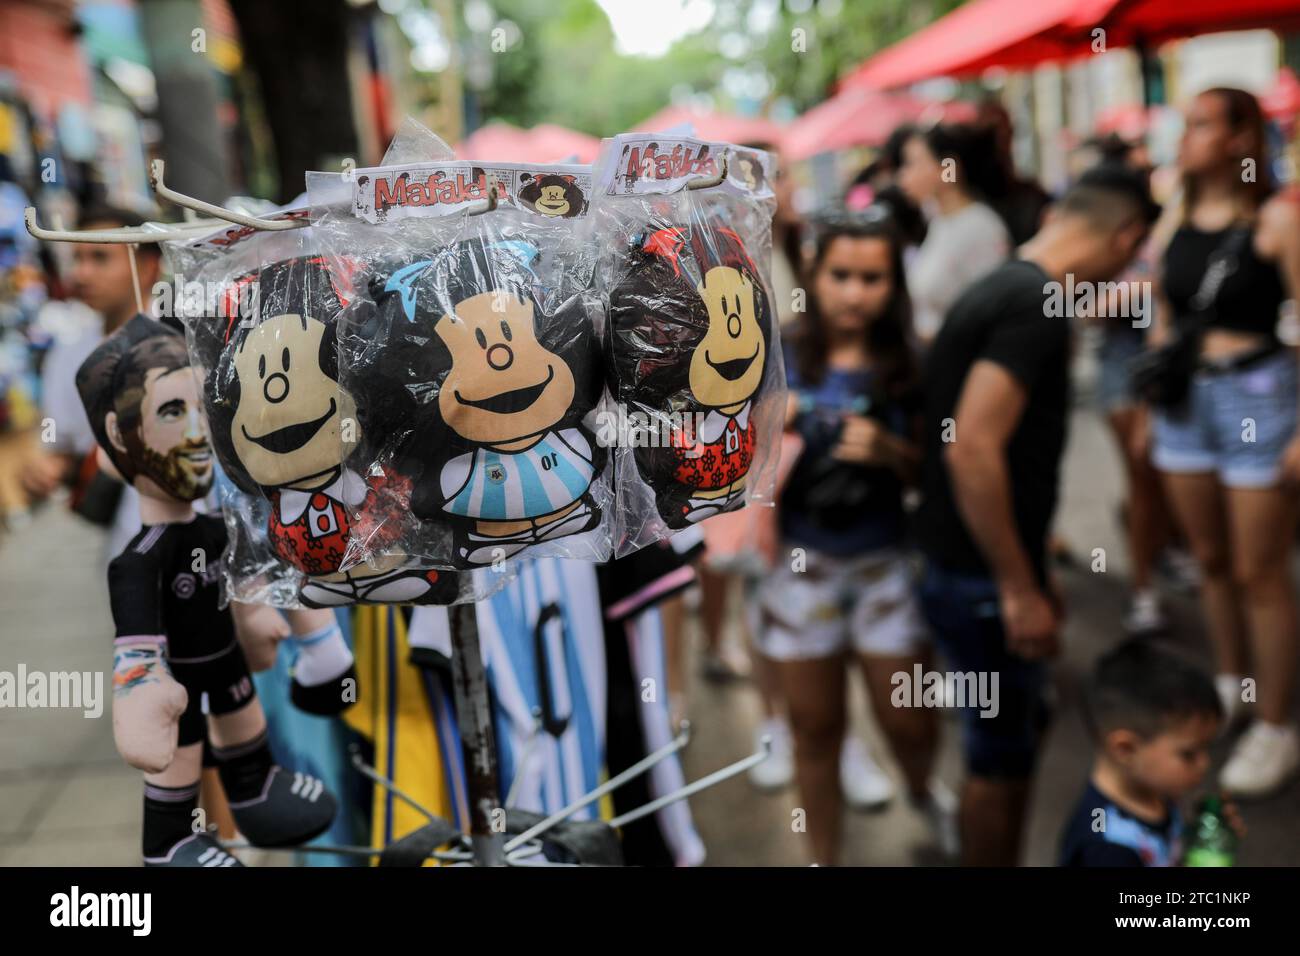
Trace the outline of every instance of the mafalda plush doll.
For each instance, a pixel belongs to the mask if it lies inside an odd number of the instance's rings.
[[[229,477],[242,491],[267,497],[271,506],[265,535],[274,554],[306,575],[298,597],[303,605],[319,608],[359,603],[445,603],[456,597],[455,575],[412,567],[405,555],[390,548],[397,541],[409,503],[410,480],[394,471],[375,470],[363,477],[344,465],[345,455],[369,437],[367,413],[338,382],[337,322],[346,298],[322,257],[301,257],[276,262],[233,283],[231,299],[253,303],[247,316],[231,308],[214,343],[211,329],[196,338],[209,368],[204,391],[218,455]],[[359,539],[375,557],[341,570],[351,540]],[[240,282],[257,283],[252,296],[238,295]]]
[[[746,482],[754,458],[756,431],[753,415],[770,349],[771,315],[760,273],[737,232],[702,217],[694,217],[690,226],[655,224],[636,239],[618,284],[611,291],[609,344],[616,399],[651,422],[655,432],[667,432],[671,440],[637,443],[635,458],[638,473],[654,492],[657,509],[668,527],[677,529],[743,505]]]
[[[412,263],[371,284],[377,308],[401,311],[387,326],[410,326],[427,345],[420,360],[433,397],[417,413],[422,422],[407,454],[419,462],[420,476],[411,498],[412,510],[420,519],[452,525],[452,563],[459,568],[486,565],[514,556],[528,548],[586,532],[601,524],[601,508],[591,492],[606,458],[583,419],[597,404],[604,384],[595,331],[584,301],[578,296],[548,310],[536,271],[539,249],[524,240],[487,241],[478,237],[456,242],[432,259]],[[394,350],[392,360],[406,363],[405,350]]]
[[[236,617],[218,605],[226,529],[220,516],[197,513],[191,503],[207,494],[214,480],[214,463],[206,424],[183,338],[152,319],[137,315],[93,352],[77,372],[77,386],[98,443],[115,468],[139,493],[143,529],[109,565],[109,588],[115,627],[113,724],[116,746],[126,761],[145,772],[143,852],[147,866],[238,866],[195,821],[204,736],[208,736],[238,828],[254,845],[293,846],[326,830],[333,818],[337,803],[319,779],[283,770],[272,761],[264,718],[236,632]],[[280,619],[268,609],[236,605],[242,635],[256,641],[264,635],[249,633]]]

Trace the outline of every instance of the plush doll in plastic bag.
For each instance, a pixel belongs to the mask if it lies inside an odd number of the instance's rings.
[[[299,597],[306,606],[321,607],[361,603],[447,603],[456,596],[456,576],[414,567],[404,554],[387,552],[386,546],[394,543],[410,498],[411,479],[392,470],[360,475],[346,466],[343,455],[367,437],[367,415],[338,381],[337,321],[345,296],[322,258],[309,256],[276,262],[247,277],[257,284],[255,315],[228,319],[218,359],[209,370],[205,391],[219,455],[231,479],[243,490],[267,496],[271,506],[265,533],[275,554],[307,576]],[[376,557],[343,570],[350,540],[362,536]],[[366,526],[353,527],[352,515],[360,515]]]
[[[240,866],[195,821],[204,737],[208,736],[237,827],[254,845],[294,846],[326,830],[335,814],[336,800],[319,779],[283,770],[272,762],[264,716],[237,636],[260,640],[254,631],[286,627],[274,610],[237,605],[222,610],[220,585],[227,532],[220,516],[197,514],[192,504],[210,490],[216,472],[196,381],[182,337],[152,319],[138,315],[91,353],[77,373],[77,386],[99,446],[122,477],[140,493],[143,528],[109,567],[109,586],[115,629],[113,725],[116,747],[129,764],[145,771],[143,854],[147,866]]]
[[[378,310],[386,316],[385,328],[406,330],[402,338],[422,343],[418,357],[396,345],[379,354],[370,372],[379,379],[408,375],[415,364],[432,396],[418,411],[417,433],[408,450],[420,474],[410,500],[413,513],[425,521],[447,523],[454,529],[452,563],[459,568],[486,565],[518,555],[523,549],[590,531],[601,523],[601,504],[592,491],[606,459],[584,419],[598,403],[603,387],[599,347],[587,299],[577,295],[549,308],[534,267],[540,251],[524,239],[493,240],[476,237],[457,241],[434,256],[372,278],[371,293]],[[386,376],[384,363],[400,365]]]
[[[739,234],[714,220],[695,215],[688,227],[656,222],[636,238],[610,295],[610,349],[616,399],[671,434],[670,442],[639,443],[634,458],[641,477],[652,489],[659,514],[669,528],[677,529],[743,505],[746,482],[755,456],[756,424],[752,415],[771,350],[772,315],[761,274]]]
[[[309,256],[277,261],[236,281],[257,283],[251,315],[229,308],[221,319],[207,319],[193,339],[207,366],[204,394],[218,456],[228,477],[244,493],[266,501],[265,540],[275,557],[304,575],[296,597],[308,610],[356,603],[445,602],[456,597],[454,575],[411,567],[404,555],[383,554],[344,570],[342,566],[356,528],[350,518],[357,508],[382,526],[385,515],[398,516],[408,508],[410,481],[392,474],[360,476],[343,465],[344,449],[365,434],[364,418],[349,395],[338,386],[336,327],[342,293],[321,259]],[[356,675],[351,651],[328,611],[317,611],[319,626],[294,635],[299,651],[290,693],[296,706],[311,713],[335,714],[357,700]],[[384,543],[383,530],[370,543]]]

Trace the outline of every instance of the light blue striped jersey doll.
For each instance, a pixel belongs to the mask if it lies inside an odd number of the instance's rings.
[[[536,247],[521,240],[490,242],[475,238],[458,242],[431,259],[413,263],[391,274],[377,299],[381,309],[399,304],[405,321],[428,330],[426,352],[437,400],[423,404],[410,454],[422,464],[412,499],[412,512],[422,520],[446,521],[453,526],[453,566],[470,568],[513,557],[531,546],[585,533],[601,524],[601,507],[592,490],[606,458],[583,419],[599,402],[604,380],[597,340],[588,304],[580,297],[549,296],[534,267],[540,255]]]

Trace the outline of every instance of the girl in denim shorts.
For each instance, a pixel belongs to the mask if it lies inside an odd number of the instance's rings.
[[[1167,306],[1157,311],[1156,344],[1194,323],[1202,327],[1199,361],[1183,404],[1154,414],[1152,459],[1163,475],[1172,507],[1201,570],[1204,614],[1215,652],[1218,688],[1229,719],[1252,719],[1220,774],[1221,786],[1242,797],[1261,796],[1279,789],[1300,768],[1300,738],[1292,719],[1297,663],[1297,608],[1291,573],[1296,514],[1295,486],[1300,480],[1300,438],[1297,434],[1297,373],[1295,352],[1280,341],[1276,332],[1282,302],[1296,296],[1300,272],[1300,201],[1271,193],[1261,110],[1254,96],[1236,89],[1212,89],[1196,97],[1189,106],[1178,160],[1183,176],[1183,208],[1162,260],[1162,290]]]

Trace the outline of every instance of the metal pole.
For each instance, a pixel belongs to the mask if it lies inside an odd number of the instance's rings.
[[[504,825],[498,831],[493,828],[493,814],[505,812],[499,799],[494,736],[492,730],[487,681],[481,655],[475,604],[465,603],[449,608],[450,635],[452,644],[452,672],[458,723],[466,771],[471,826],[470,833],[475,866],[505,866]]]

